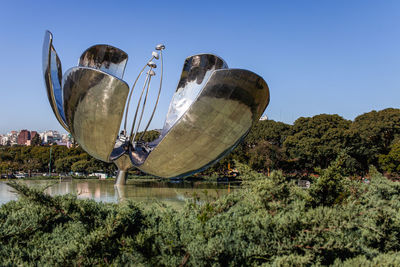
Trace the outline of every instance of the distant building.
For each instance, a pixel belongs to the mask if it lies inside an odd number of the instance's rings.
[[[258,120],[263,121],[268,120],[268,116],[266,115],[263,116]]]
[[[7,135],[2,135],[0,139],[0,145],[6,146],[9,145],[9,136]]]
[[[26,145],[26,142],[29,140],[31,140],[31,136],[29,131],[25,129],[26,130],[21,130],[18,135],[17,142],[17,144],[22,145]]]
[[[30,132],[31,136],[31,140],[38,134],[37,131],[32,131]]]
[[[18,136],[18,132],[16,131],[11,131],[11,132],[7,134],[8,140],[8,145],[16,145],[17,143]]]
[[[61,135],[58,131],[49,130],[42,133],[38,133],[37,131],[31,131],[24,129],[18,132],[16,131],[11,131],[6,134],[0,134],[0,145],[6,146],[10,146],[18,144],[19,145],[24,145],[31,146],[33,138],[38,134],[43,144],[52,144],[56,143],[62,145],[66,145],[67,147],[71,147],[73,143],[73,140],[70,134],[65,134]]]
[[[21,145],[25,145],[30,146],[31,144],[32,139],[38,134],[37,131],[29,131],[25,129],[19,132],[17,136],[17,144]],[[11,134],[14,135],[13,131],[12,130]]]
[[[8,146],[10,145],[10,141],[9,136],[6,135],[4,136],[0,139],[0,144],[4,146]]]
[[[55,143],[60,146],[67,146],[69,149],[70,144],[67,142],[60,141],[56,141]]]
[[[5,140],[6,136],[2,135],[0,135],[0,145],[4,146],[6,142]]]
[[[40,136],[43,144],[50,144],[60,142],[62,141],[62,137],[61,136],[57,131],[50,130],[43,133],[40,133]]]

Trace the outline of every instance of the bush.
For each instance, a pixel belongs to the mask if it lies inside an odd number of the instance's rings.
[[[72,195],[50,197],[41,191],[14,183],[10,185],[22,195],[18,201],[12,201],[0,207],[0,265],[124,265],[147,266],[249,266],[258,265],[295,266],[325,265],[352,266],[398,265],[400,246],[400,184],[389,181],[377,172],[371,172],[370,184],[353,181],[336,174],[336,166],[330,166],[309,189],[302,189],[278,172],[274,172],[268,177],[247,182],[246,187],[223,197],[202,202],[195,198],[187,203],[183,209],[175,210],[158,202],[148,205],[127,200],[119,204],[99,203],[92,200],[79,200]]]

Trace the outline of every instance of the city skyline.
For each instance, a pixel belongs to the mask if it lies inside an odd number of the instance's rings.
[[[29,146],[33,145],[34,136],[38,135],[40,138],[40,144],[51,144],[55,143],[58,145],[64,145],[70,147],[73,139],[70,134],[66,133],[61,133],[56,130],[48,130],[41,132],[34,130],[23,129],[19,130],[12,130],[6,133],[0,133],[0,146],[24,145]]]
[[[270,88],[271,102],[265,113],[271,119],[291,124],[297,117],[308,117],[322,113],[337,114],[349,120],[363,113],[391,107],[398,108],[397,100],[400,96],[400,23],[398,19],[400,1],[336,1],[332,2],[310,1],[296,2],[249,1],[244,3],[204,1],[200,6],[177,2],[132,3],[123,1],[116,5],[103,1],[92,3],[71,1],[68,5],[47,1],[4,2],[1,11],[0,22],[8,27],[0,28],[0,34],[4,37],[0,45],[0,50],[11,52],[2,54],[5,64],[0,65],[0,89],[2,101],[0,105],[0,132],[6,132],[12,129],[63,130],[56,120],[48,103],[43,80],[41,62],[42,43],[45,30],[51,30],[54,35],[54,44],[63,63],[63,72],[75,65],[81,53],[90,46],[99,43],[112,44],[130,54],[124,79],[131,87],[138,72],[158,43],[165,43],[165,71],[160,103],[150,129],[162,128],[169,103],[176,88],[184,60],[188,56],[199,53],[213,53],[222,57],[231,68],[251,69],[266,80]],[[150,92],[151,101],[155,101],[157,90],[155,85]],[[139,93],[136,89],[132,103],[136,102]],[[25,31],[28,21],[30,31]],[[127,121],[132,121],[132,113]],[[150,110],[144,114],[149,117]]]

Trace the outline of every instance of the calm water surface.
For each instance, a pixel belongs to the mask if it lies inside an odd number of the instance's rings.
[[[84,198],[93,199],[97,201],[110,202],[118,202],[125,199],[130,199],[147,202],[158,201],[172,205],[174,207],[180,208],[185,204],[186,200],[193,198],[194,193],[202,199],[209,197],[216,197],[233,192],[238,186],[233,184],[210,182],[170,182],[148,181],[128,181],[127,186],[118,187],[114,187],[114,181],[110,180],[99,180],[89,179],[87,180],[73,180],[58,182],[51,180],[23,180],[18,182],[25,183],[30,186],[44,186],[50,184],[54,184],[45,191],[51,195],[60,195],[70,193],[78,195],[78,198]],[[9,201],[18,199],[18,195],[12,191],[13,189],[6,185],[6,181],[0,181],[0,205]]]

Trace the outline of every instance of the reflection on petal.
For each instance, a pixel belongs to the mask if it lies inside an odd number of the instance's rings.
[[[107,45],[95,45],[86,50],[81,56],[79,62],[79,66],[88,67],[99,69],[116,77],[122,80],[128,58],[128,55],[123,51],[115,47]]]
[[[164,136],[180,117],[185,113],[196,98],[213,72],[218,69],[226,69],[228,67],[224,60],[212,54],[201,54],[188,57],[185,61],[180,80],[169,107],[164,126],[162,130],[161,137]]]
[[[80,67],[76,67],[67,71],[63,78],[64,102],[66,120],[71,132],[75,139],[82,147],[87,152],[94,157],[106,162],[110,162],[110,156],[115,144],[118,134],[129,89],[128,85],[121,80],[115,77],[96,69]]]
[[[50,104],[55,115],[57,119],[64,128],[69,132],[69,130],[65,122],[65,116],[63,106],[63,97],[61,85],[62,73],[61,63],[57,54],[52,44],[52,34],[48,31],[46,31],[43,45],[42,56],[42,63],[43,71],[47,93]]]
[[[207,54],[196,55],[186,59],[178,86],[170,104],[165,123],[159,138],[149,143],[128,141],[124,138],[117,140],[119,130],[129,90],[129,86],[122,80],[128,57],[126,53],[119,49],[108,45],[97,45],[85,50],[79,61],[79,67],[71,68],[62,78],[61,63],[52,44],[52,36],[50,32],[46,32],[43,48],[43,70],[49,101],[57,118],[64,128],[70,132],[78,144],[93,157],[106,162],[114,161],[122,174],[132,167],[136,167],[147,173],[162,177],[182,177],[201,171],[216,162],[236,147],[249,132],[253,124],[257,122],[269,103],[269,89],[262,77],[250,71],[238,69],[229,69],[225,61],[215,55]],[[125,175],[118,175],[117,183],[124,184]]]
[[[147,173],[162,177],[183,177],[202,170],[219,160],[237,146],[249,131],[253,123],[256,123],[269,103],[269,90],[265,81],[259,76],[249,71],[237,69],[221,69],[213,72],[194,102],[184,114],[176,121],[174,125],[148,156],[144,163],[137,167]]]

